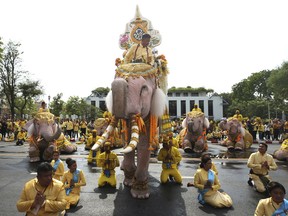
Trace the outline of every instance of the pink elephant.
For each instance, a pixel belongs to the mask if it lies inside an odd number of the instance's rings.
[[[275,156],[273,157],[281,161],[288,161],[288,138],[286,138],[282,143],[280,148],[274,152],[273,156]]]
[[[29,152],[30,162],[36,162],[42,160],[49,161],[52,159],[54,147],[54,141],[58,139],[60,137],[61,133],[61,129],[60,129],[58,124],[54,122],[54,115],[48,112],[41,112],[43,113],[38,113],[34,119],[29,121],[25,126],[25,128],[28,132],[28,137],[30,146],[29,147]]]
[[[182,147],[186,153],[192,153],[193,151],[199,153],[203,152],[207,148],[206,135],[206,130],[209,126],[209,122],[207,118],[205,118],[204,113],[199,111],[194,111],[187,113],[187,117],[183,120],[182,125],[186,130],[186,134],[184,138],[182,143]]]
[[[227,146],[228,150],[240,150],[240,151],[244,150],[252,145],[253,140],[252,136],[248,131],[244,129],[241,123],[236,118],[232,118],[227,120],[222,120],[219,124],[219,128],[225,131],[226,131],[227,139],[226,138],[225,143]]]
[[[113,115],[111,122],[106,131],[108,132],[102,135],[102,140],[96,142],[92,149],[96,149],[103,144],[104,138],[108,138],[109,134],[112,134],[113,130],[117,125],[118,120],[121,119],[127,127],[126,128],[126,134],[128,138],[126,147],[124,149],[124,159],[121,165],[121,168],[124,172],[125,177],[124,182],[125,185],[131,186],[131,193],[134,198],[139,198],[141,199],[148,198],[150,194],[148,187],[148,171],[150,156],[151,144],[152,146],[151,140],[155,139],[156,135],[155,124],[157,124],[157,119],[164,114],[166,100],[166,96],[161,89],[157,88],[156,81],[156,70],[149,65],[141,63],[136,64],[128,64],[124,67],[135,69],[132,71],[125,72],[125,68],[119,68],[116,74],[116,77],[112,83],[112,88],[106,99],[106,104],[108,109]],[[146,71],[138,71],[137,68],[145,68],[149,67]],[[137,167],[135,163],[135,150],[137,150]]]

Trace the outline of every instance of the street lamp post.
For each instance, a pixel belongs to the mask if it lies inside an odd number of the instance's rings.
[[[49,94],[48,96],[48,108],[50,108],[50,98],[51,98]]]

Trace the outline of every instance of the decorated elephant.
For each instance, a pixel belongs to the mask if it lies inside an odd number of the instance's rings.
[[[113,133],[113,129],[118,125],[118,121],[121,120],[122,129],[124,132],[125,141],[124,154],[124,159],[121,165],[121,168],[124,172],[125,177],[124,182],[125,185],[131,186],[131,193],[133,197],[142,199],[149,197],[148,180],[148,171],[150,155],[150,152],[158,141],[155,139],[157,131],[157,122],[159,117],[163,115],[165,110],[166,96],[162,90],[157,87],[156,81],[157,75],[156,73],[157,69],[147,64],[141,63],[131,63],[129,64],[124,64],[118,67],[115,79],[112,83],[112,87],[106,99],[106,104],[108,109],[113,115],[110,123],[105,132],[92,148],[92,150],[102,146],[106,139]],[[135,150],[137,150],[137,167],[135,163]]]
[[[30,145],[29,148],[29,152],[30,162],[36,162],[42,160],[48,161],[52,159],[54,147],[54,141],[58,139],[61,134],[61,130],[56,122],[55,122],[53,113],[48,112],[38,112],[35,116],[33,120],[28,121],[25,126],[25,128],[28,132],[27,137],[28,135],[28,140]]]
[[[227,146],[228,150],[239,150],[241,151],[247,149],[245,148],[250,148],[253,142],[253,138],[251,134],[246,130],[244,128],[237,118],[231,118],[222,120],[219,124],[219,128],[226,132],[227,138],[222,144]]]
[[[77,151],[77,146],[76,144],[72,144],[64,135],[62,131],[59,137],[55,142],[56,146],[55,144],[56,149],[62,153],[66,154],[70,154],[76,151]]]
[[[274,152],[273,157],[274,155],[274,159],[275,158],[282,161],[288,161],[288,136],[282,143],[280,148]]]
[[[182,123],[182,127],[186,130],[186,134],[185,135],[182,143],[182,147],[186,153],[196,152],[199,153],[204,151],[207,150],[206,134],[206,130],[209,126],[209,122],[207,118],[205,118],[204,113],[201,111],[192,111],[188,113],[187,113],[186,117],[183,121]]]

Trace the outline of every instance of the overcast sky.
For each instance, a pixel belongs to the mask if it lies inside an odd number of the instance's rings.
[[[10,40],[21,43],[23,68],[31,73],[32,79],[40,80],[45,90],[45,95],[44,99],[62,92],[66,101],[69,96],[87,97],[96,87],[109,87],[114,77],[115,67],[115,59],[122,56],[123,51],[119,47],[118,42],[120,34],[124,33],[126,24],[134,17],[137,4],[142,15],[152,21],[153,27],[158,30],[162,36],[162,44],[157,47],[159,54],[165,54],[170,71],[168,80],[169,86],[184,87],[188,86],[211,88],[217,93],[231,92],[231,87],[253,73],[268,69],[269,70],[279,67],[283,62],[288,60],[288,0],[282,0],[191,0],[165,1],[147,0],[143,1],[115,0],[106,1],[88,0],[0,0],[0,35],[6,43]]]

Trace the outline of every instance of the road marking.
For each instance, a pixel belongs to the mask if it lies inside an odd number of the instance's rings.
[[[182,179],[194,179],[193,175],[192,177],[190,176],[189,176],[182,176]]]

